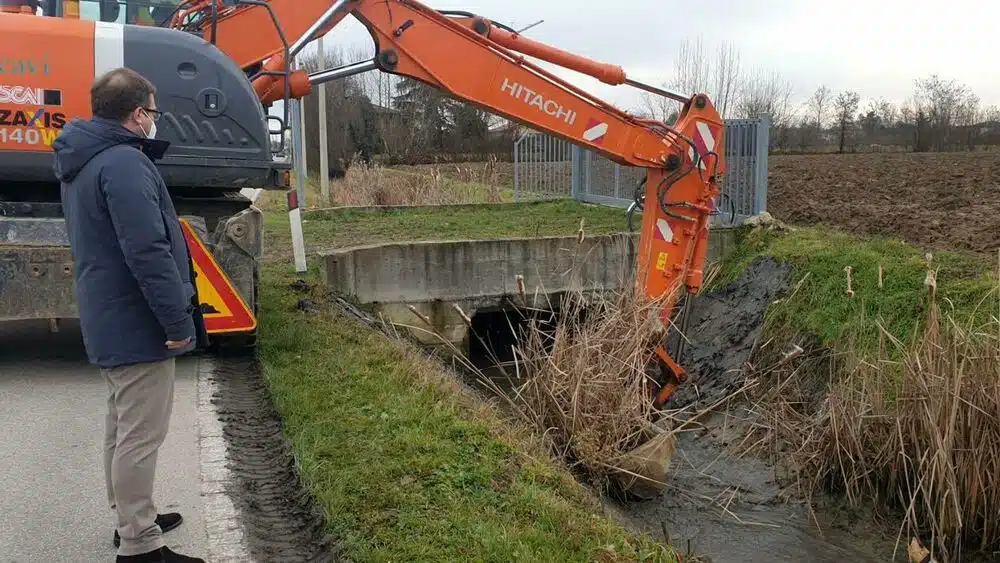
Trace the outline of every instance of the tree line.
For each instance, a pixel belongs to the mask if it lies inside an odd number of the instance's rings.
[[[460,102],[419,81],[375,71],[331,82],[326,84],[326,111],[329,172],[334,178],[343,175],[355,156],[363,163],[379,162],[383,164],[416,164],[432,162],[464,162],[488,160],[492,157],[510,161],[515,131],[506,121],[470,104]],[[306,157],[310,172],[319,172],[319,89],[315,87],[313,92],[302,100],[307,148]],[[347,55],[340,49],[326,49],[324,68],[331,68],[367,58],[356,51]],[[299,57],[300,68],[308,72],[321,70],[318,54]]]
[[[835,91],[822,84],[801,103],[793,103],[793,86],[779,71],[760,66],[744,66],[740,52],[732,43],[723,43],[710,53],[701,38],[683,41],[672,66],[671,79],[661,86],[681,92],[707,92],[724,119],[753,119],[765,114],[771,119],[770,148],[772,152],[968,151],[1000,144],[1000,108],[982,105],[977,95],[963,83],[933,74],[915,80],[910,98],[895,103],[882,98],[862,100],[862,93],[854,90]],[[333,177],[343,175],[355,156],[368,163],[403,164],[480,161],[492,158],[510,161],[518,127],[469,103],[460,102],[418,81],[381,72],[370,72],[326,84],[326,94],[329,168]],[[319,169],[318,89],[302,100],[307,144],[307,162],[311,172]],[[676,119],[678,103],[643,92],[638,108],[624,108],[639,116],[671,122]],[[325,69],[367,58],[357,50],[326,49]],[[300,57],[300,66],[309,73],[321,70],[317,54]]]
[[[862,103],[862,92],[854,90],[833,91],[828,85],[821,85],[800,104],[793,104],[793,85],[777,71],[757,66],[744,67],[741,63],[741,54],[734,45],[724,42],[712,54],[700,39],[683,41],[674,62],[671,77],[663,86],[683,92],[706,92],[712,99],[724,119],[752,119],[766,113],[771,119],[770,147],[773,152],[967,151],[1000,144],[1000,108],[994,105],[985,106],[970,88],[956,80],[933,74],[915,79],[913,92],[909,98],[895,103],[883,98],[871,98]],[[645,93],[640,111],[644,116],[671,122],[677,117],[677,104]]]

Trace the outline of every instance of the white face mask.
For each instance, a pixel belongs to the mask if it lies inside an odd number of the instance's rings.
[[[147,133],[140,123],[140,128],[148,139],[154,139],[156,134],[156,122],[151,118],[147,112],[143,108],[143,113],[149,118],[151,126],[150,131]]]

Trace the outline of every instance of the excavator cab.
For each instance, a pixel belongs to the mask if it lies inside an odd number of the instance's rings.
[[[114,23],[166,27],[182,0],[0,0],[0,11],[11,13],[25,13],[51,17],[62,17]]]
[[[80,18],[108,22],[163,27],[168,23],[182,0],[110,0],[88,1],[80,1]]]

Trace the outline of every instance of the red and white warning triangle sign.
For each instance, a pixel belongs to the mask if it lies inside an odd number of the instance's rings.
[[[221,268],[190,225],[184,218],[179,221],[193,262],[196,277],[195,281],[206,329],[209,334],[218,334],[244,332],[251,332],[256,329],[257,323],[254,316]]]

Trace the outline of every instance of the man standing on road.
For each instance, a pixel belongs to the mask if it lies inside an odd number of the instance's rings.
[[[109,387],[104,452],[107,498],[117,517],[114,541],[119,545],[117,562],[200,562],[204,561],[175,553],[165,546],[161,534],[181,524],[180,513],[158,514],[152,497],[157,453],[167,433],[174,395],[175,357],[195,348],[194,291],[186,245],[173,204],[153,161],[161,157],[169,144],[155,139],[157,111],[154,85],[130,69],[118,68],[98,77],[91,87],[92,120],[72,120],[53,144],[55,156],[54,171],[61,184],[61,197],[75,268],[76,295],[84,343],[91,363],[99,367]]]

